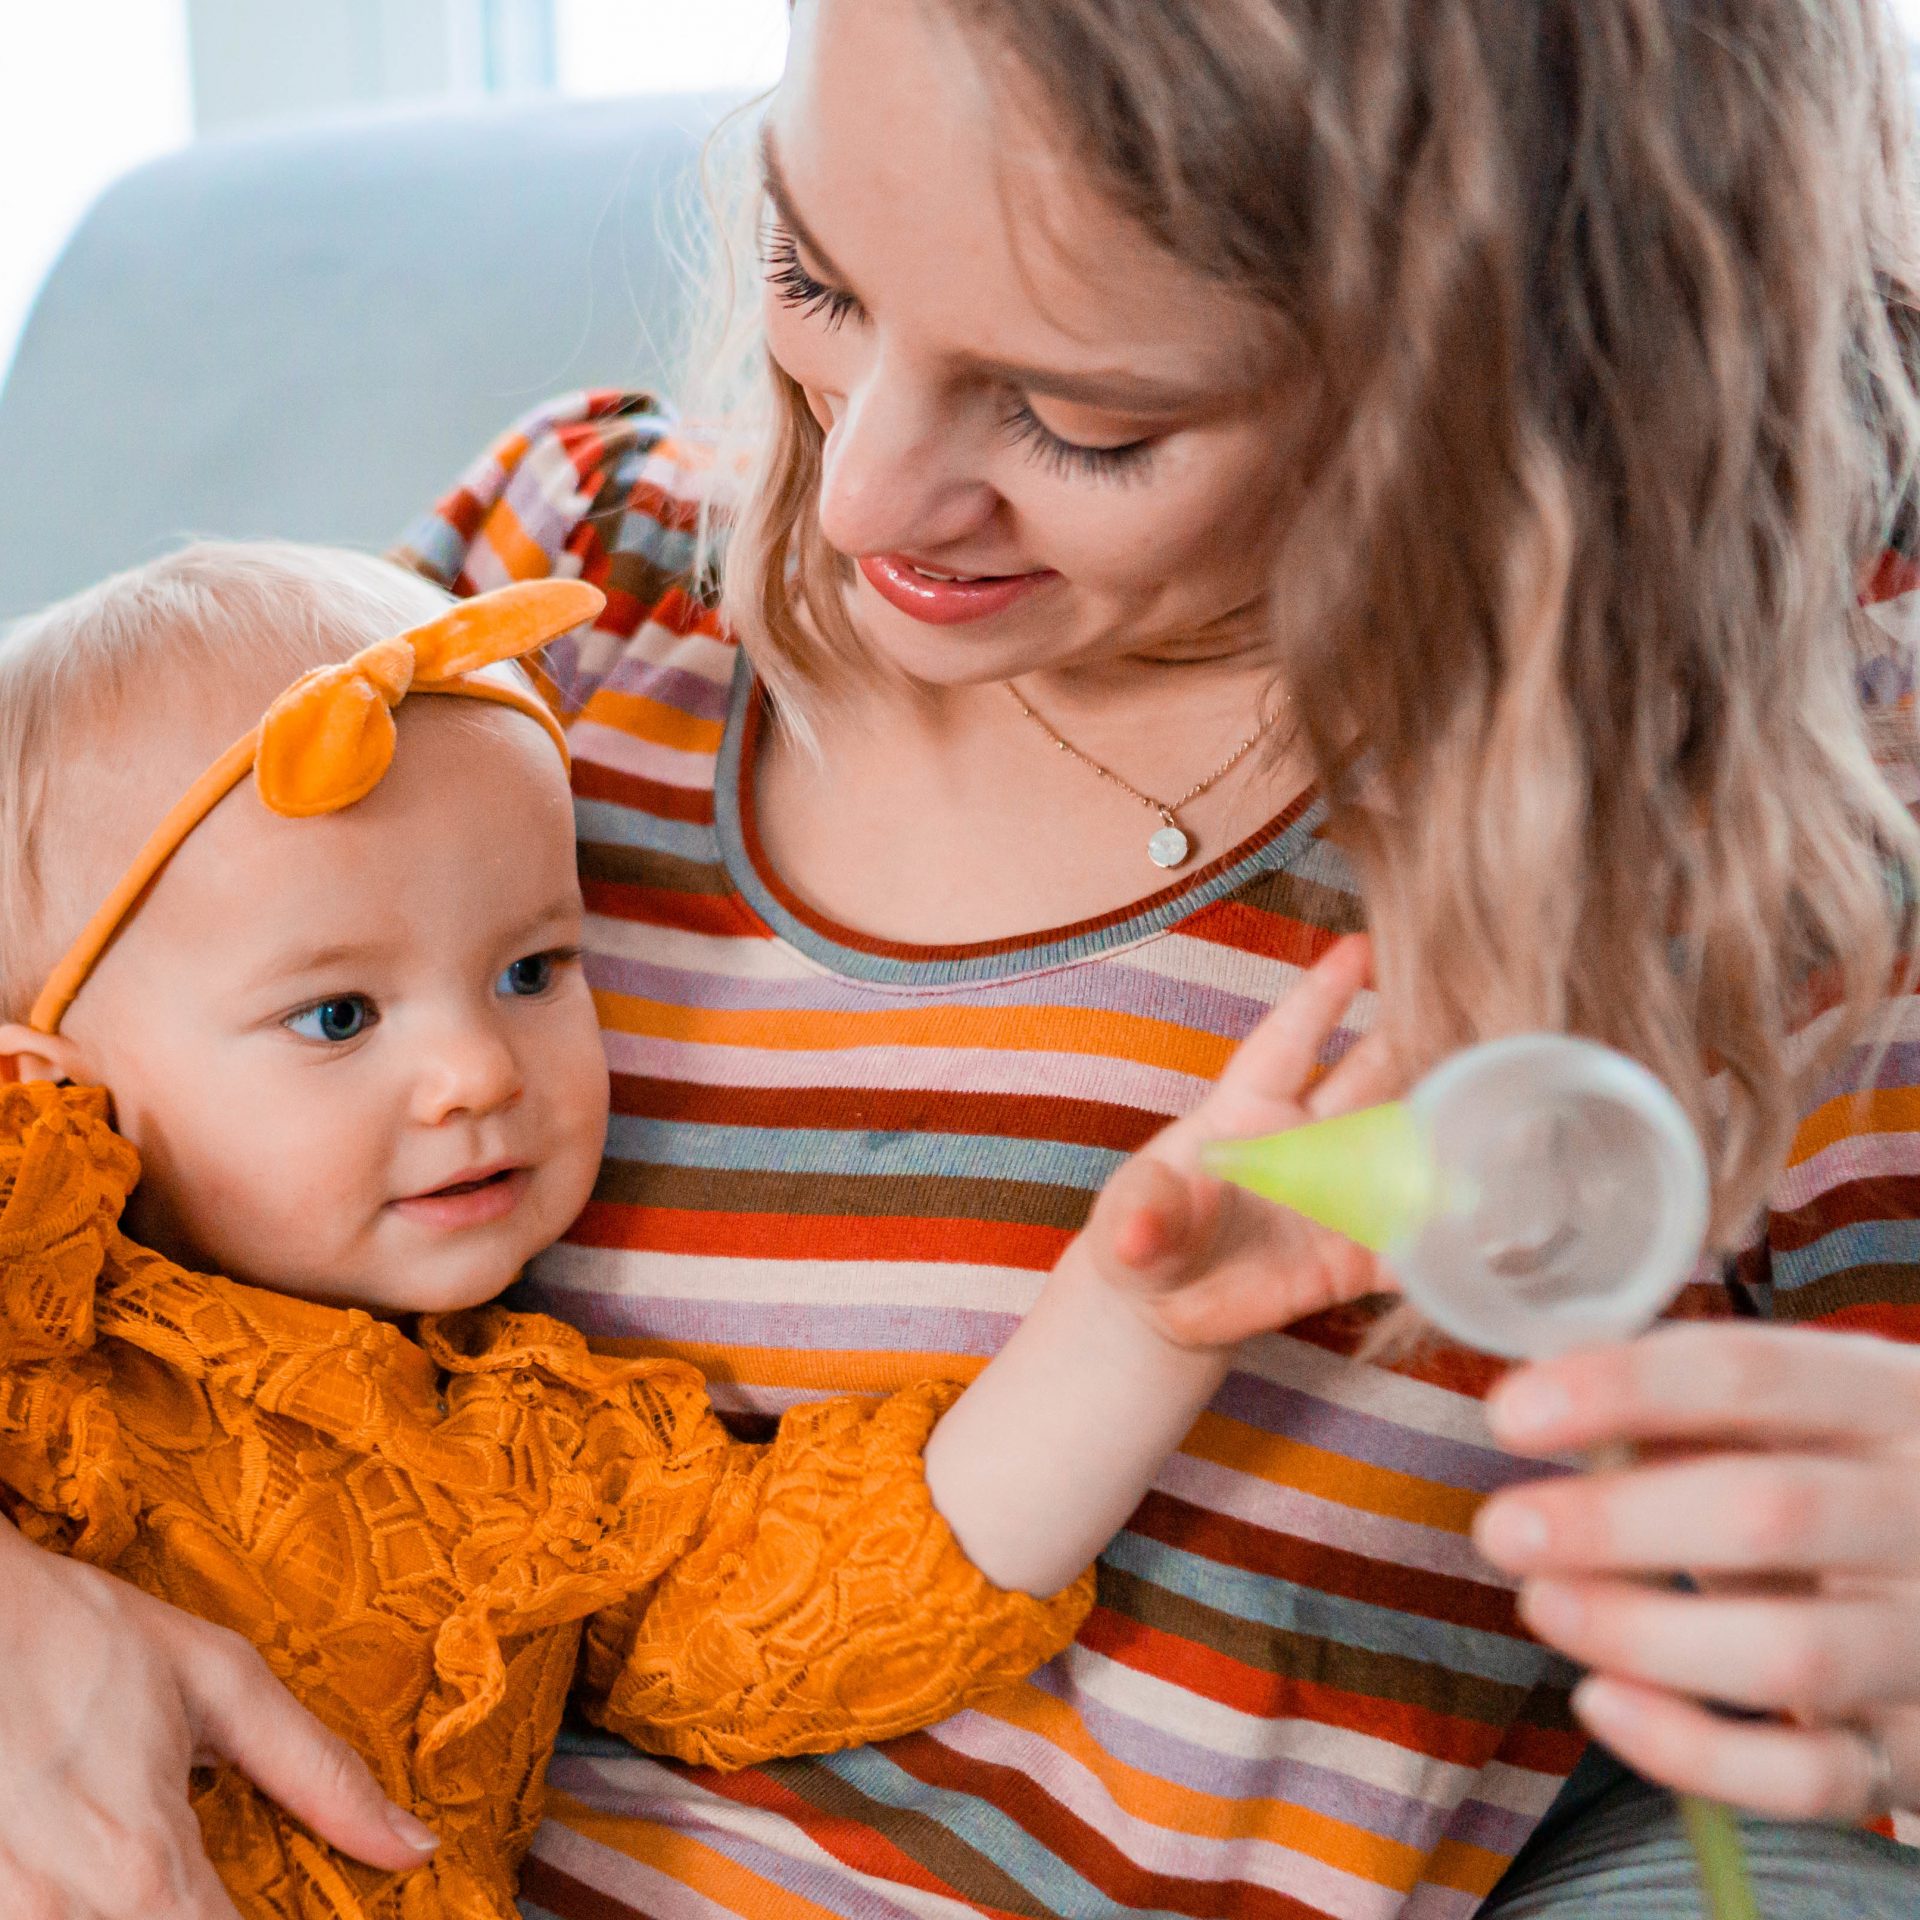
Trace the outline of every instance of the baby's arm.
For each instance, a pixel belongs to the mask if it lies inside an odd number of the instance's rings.
[[[1219,1383],[1238,1339],[1377,1288],[1373,1259],[1340,1238],[1200,1176],[1197,1149],[1208,1138],[1273,1130],[1382,1096],[1392,1079],[1384,1049],[1365,1042],[1303,1098],[1320,1053],[1366,975],[1365,945],[1343,942],[1248,1041],[1206,1101],[1119,1171],[1023,1325],[969,1389],[920,1386],[877,1404],[839,1400],[794,1409],[765,1449],[728,1443],[692,1375],[669,1395],[662,1375],[654,1420],[686,1500],[654,1581],[588,1623],[582,1689],[593,1718],[645,1748],[725,1768],[890,1737],[933,1722],[1026,1674],[1068,1643],[1092,1599],[1089,1564],[1130,1513]]]
[[[1204,1141],[1271,1132],[1390,1097],[1398,1080],[1383,1040],[1365,1040],[1316,1083],[1316,1063],[1365,980],[1370,958],[1364,939],[1337,943],[1245,1042],[1204,1102],[1121,1167],[1025,1321],[934,1432],[925,1454],[932,1499],[977,1567],[1000,1586],[1049,1593],[1094,1557],[1123,1524],[1218,1386],[1240,1339],[1376,1291],[1386,1284],[1374,1258],[1345,1239],[1203,1176],[1197,1154]]]
[[[677,1390],[661,1376],[652,1406],[686,1494],[674,1537],[660,1542],[660,1577],[588,1621],[579,1691],[592,1719],[645,1749],[724,1769],[887,1739],[931,1724],[1023,1678],[1070,1643],[1093,1600],[1089,1573],[1046,1598],[997,1588],[969,1560],[930,1500],[921,1458],[928,1435],[959,1390],[925,1383],[875,1403],[842,1399],[794,1408],[764,1448],[727,1441],[694,1375]]]

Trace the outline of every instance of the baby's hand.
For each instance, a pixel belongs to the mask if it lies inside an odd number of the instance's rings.
[[[1208,1140],[1271,1133],[1392,1096],[1399,1081],[1384,1041],[1365,1040],[1309,1091],[1318,1058],[1370,971],[1366,941],[1346,940],[1333,947],[1245,1042],[1203,1102],[1120,1167],[1026,1318],[936,1428],[925,1450],[927,1487],[973,1562],[997,1585],[1045,1595],[1059,1591],[1120,1528],[1218,1388],[1239,1340],[1382,1288],[1385,1276],[1372,1256],[1344,1238],[1203,1175],[1198,1158]]]
[[[1100,1195],[1083,1237],[1093,1268],[1173,1345],[1188,1348],[1227,1348],[1249,1336],[1392,1286],[1377,1258],[1348,1239],[1203,1173],[1199,1149],[1210,1140],[1268,1134],[1395,1097],[1404,1085],[1383,1035],[1361,1040],[1322,1080],[1312,1083],[1318,1056],[1368,977],[1371,948],[1363,935],[1337,942],[1247,1039],[1204,1101],[1121,1166]]]

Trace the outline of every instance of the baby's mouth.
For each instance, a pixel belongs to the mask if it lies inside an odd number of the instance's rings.
[[[403,1201],[435,1200],[469,1194],[507,1181],[525,1170],[524,1163],[499,1160],[470,1166],[451,1179],[428,1189],[421,1189],[398,1198]]]
[[[452,1229],[481,1225],[506,1217],[516,1209],[529,1184],[530,1170],[523,1162],[477,1168],[439,1186],[395,1199],[391,1204],[395,1212],[431,1228]]]
[[[452,1182],[414,1197],[419,1198],[443,1198],[475,1192],[501,1183],[511,1178],[519,1169],[515,1168],[504,1168],[476,1177]]]

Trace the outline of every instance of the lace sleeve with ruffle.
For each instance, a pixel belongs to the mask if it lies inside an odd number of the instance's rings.
[[[400,1606],[420,1697],[406,1749],[388,1756],[430,1802],[465,1802],[486,1779],[531,1778],[532,1751],[503,1772],[498,1740],[558,1709],[573,1624],[589,1616],[584,1691],[595,1718],[643,1747],[720,1767],[857,1744],[920,1728],[1025,1675],[1068,1644],[1091,1603],[1091,1575],[1048,1600],[996,1589],[966,1558],[927,1492],[921,1448],[958,1388],[926,1384],[880,1402],[837,1401],[797,1409],[763,1448],[729,1437],[692,1368],[595,1354],[575,1328],[496,1306],[422,1319],[410,1341],[393,1325],[185,1272],[124,1240],[116,1224],[139,1167],[96,1089],[0,1088],[0,1505],[33,1538],[221,1618],[272,1652],[307,1646],[312,1619],[376,1614],[395,1635],[381,1569],[431,1579],[435,1604]],[[312,1552],[285,1566],[272,1550],[274,1503],[228,1511],[226,1472],[282,1443],[275,1467],[310,1536],[359,1542],[344,1559]],[[400,1669],[342,1646],[308,1653],[368,1754],[389,1741],[377,1697]],[[157,1544],[128,1560],[145,1498],[164,1482],[172,1505],[200,1503],[223,1577],[204,1556],[183,1570]],[[525,1650],[541,1635],[552,1682],[527,1674]],[[226,1467],[172,1475],[184,1449]],[[176,1402],[199,1410],[179,1432]]]
[[[1025,1676],[1068,1645],[1093,1602],[1092,1571],[1050,1599],[997,1589],[971,1564],[930,1500],[921,1449],[959,1388],[928,1383],[876,1403],[841,1400],[794,1409],[764,1448],[728,1440],[701,1391],[662,1409],[675,1425],[674,1452],[707,1459],[715,1475],[700,1523],[660,1580],[588,1623],[582,1692],[591,1718],[645,1749],[724,1769],[885,1739],[928,1725]]]
[[[0,1386],[0,1510],[35,1541],[101,1564],[110,1563],[132,1535],[136,1506],[112,1434],[114,1423],[103,1366],[94,1351],[96,1292],[121,1208],[138,1176],[138,1156],[107,1125],[105,1095],[100,1090],[36,1084],[0,1086]]]

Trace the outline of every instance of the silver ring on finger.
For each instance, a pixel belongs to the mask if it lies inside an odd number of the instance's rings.
[[[1896,1770],[1889,1742],[1883,1731],[1868,1727],[1855,1727],[1852,1731],[1866,1758],[1868,1779],[1866,1805],[1861,1817],[1868,1822],[1882,1820],[1891,1816],[1897,1805]]]

